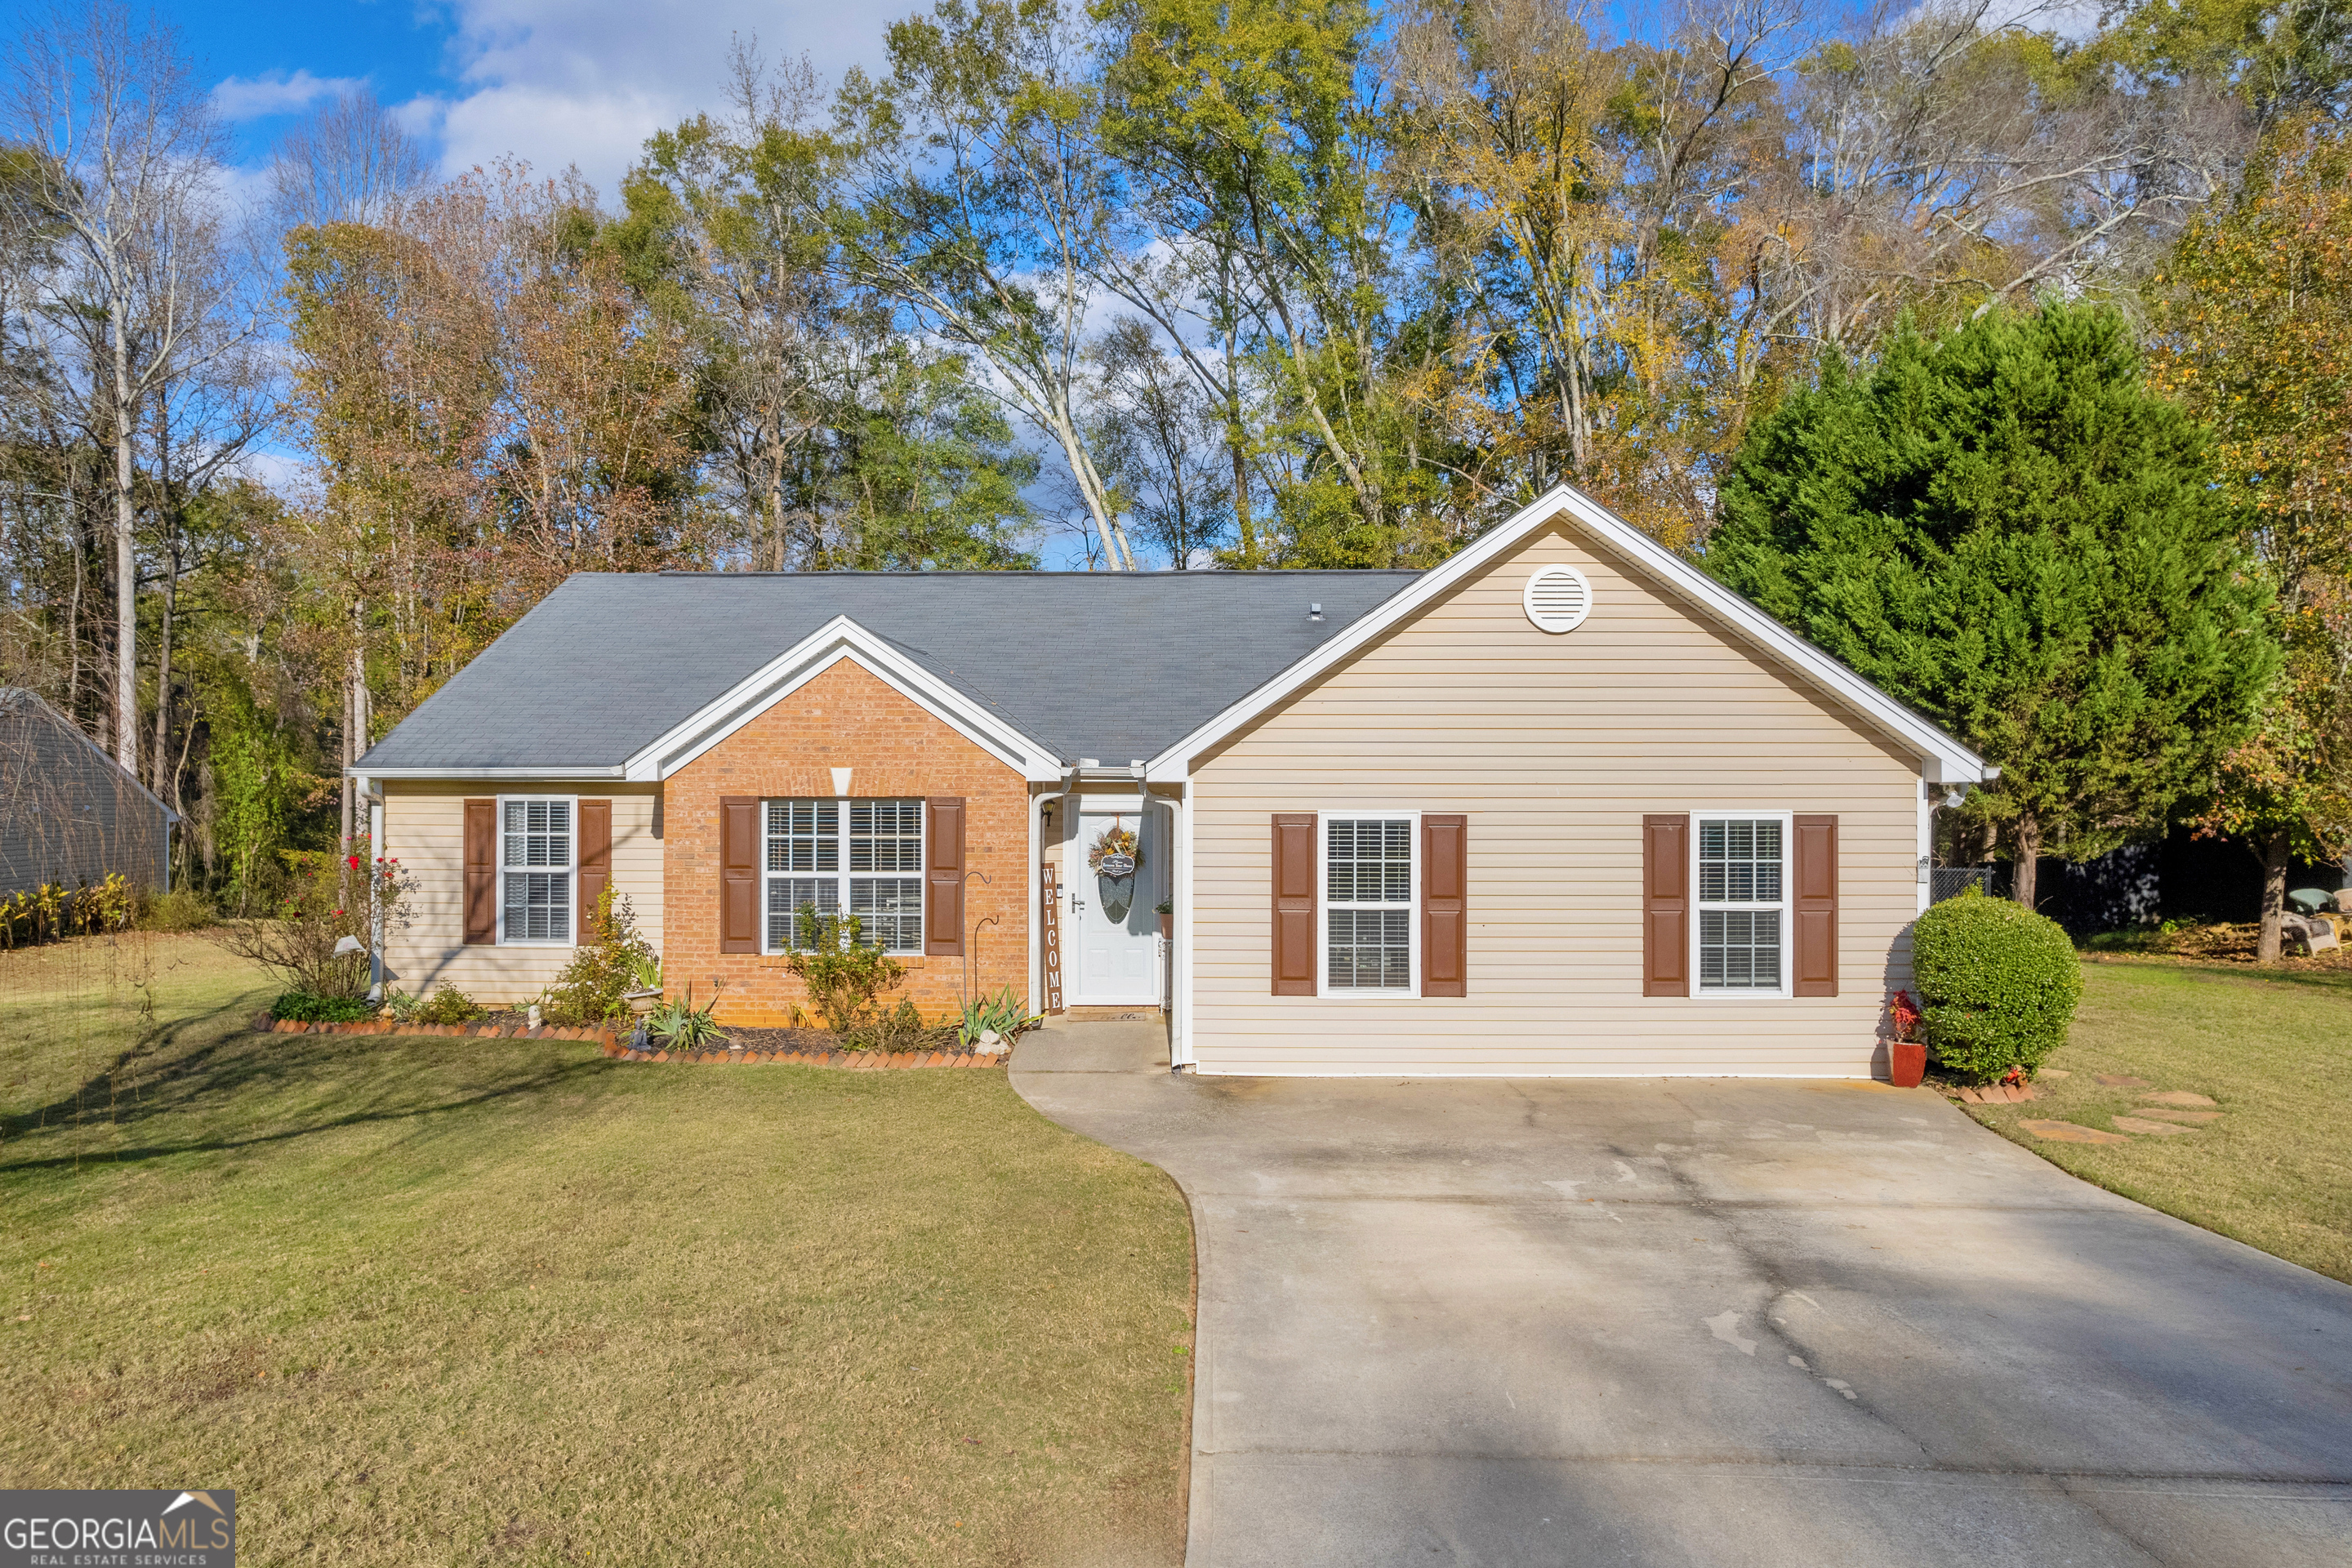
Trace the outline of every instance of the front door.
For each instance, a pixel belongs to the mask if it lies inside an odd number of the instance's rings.
[[[1072,1003],[1088,1005],[1160,1005],[1162,997],[1158,908],[1169,883],[1164,813],[1155,810],[1139,814],[1131,802],[1124,810],[1087,806],[1079,813],[1077,838],[1070,847],[1066,882],[1069,890],[1069,949],[1076,961],[1066,965],[1073,981]],[[1131,858],[1125,847],[1128,834],[1135,839]]]

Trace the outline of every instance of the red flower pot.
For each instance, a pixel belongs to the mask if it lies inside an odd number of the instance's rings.
[[[1887,1042],[1889,1081],[1894,1087],[1907,1088],[1917,1087],[1922,1081],[1926,1066],[1927,1051],[1923,1042],[1893,1040]]]

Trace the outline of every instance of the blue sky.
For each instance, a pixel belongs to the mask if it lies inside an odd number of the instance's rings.
[[[806,53],[823,74],[835,78],[846,65],[877,61],[887,21],[914,8],[912,0],[885,0],[881,5],[806,0],[711,0],[669,7],[619,0],[326,0],[306,5],[289,0],[165,0],[153,13],[175,26],[232,122],[239,164],[256,166],[294,115],[343,81],[364,80],[436,150],[450,173],[510,153],[550,173],[574,163],[607,194],[646,135],[699,108],[717,108],[730,36],[755,35],[770,57]],[[12,5],[19,17],[37,8]]]

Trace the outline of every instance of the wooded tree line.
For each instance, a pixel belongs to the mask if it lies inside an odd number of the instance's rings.
[[[2207,714],[2164,777],[2237,834],[2295,811],[2306,848],[2335,834],[2311,789],[2345,723],[2342,154],[2352,35],[2341,0],[2169,0],[2020,15],[1972,0],[1820,17],[1789,0],[1694,0],[1654,14],[1564,0],[945,0],[890,27],[882,62],[833,83],[747,39],[714,65],[714,107],[652,137],[610,204],[579,177],[502,164],[446,178],[364,93],[329,102],[284,141],[252,200],[231,199],[222,128],[173,36],[103,5],[25,34],[0,127],[1,678],[47,694],[189,818],[185,865],[200,881],[247,894],[289,843],[324,844],[358,827],[341,767],[572,570],[1024,568],[1054,552],[1103,570],[1427,565],[1562,479],[1703,561],[1741,469],[1807,399],[1873,372],[1897,345],[2015,328],[2055,308],[2109,311],[2116,372],[2208,431],[2183,458],[2221,488],[2224,567],[2261,578],[2260,636],[2290,674]],[[2151,786],[2042,840],[2065,853],[2180,808]],[[2014,848],[2017,816],[1986,816]]]

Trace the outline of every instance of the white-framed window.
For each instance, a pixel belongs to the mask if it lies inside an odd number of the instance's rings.
[[[783,952],[806,944],[813,933],[794,929],[800,910],[812,906],[823,916],[845,911],[861,920],[863,940],[900,954],[923,952],[923,803],[920,799],[847,800],[821,799],[770,799],[763,803],[766,952]]]
[[[1416,995],[1419,963],[1418,896],[1418,813],[1399,811],[1335,811],[1319,814],[1322,993],[1333,996]]]
[[[572,797],[501,797],[499,802],[499,943],[513,945],[572,945],[576,849],[576,799]]]
[[[1790,927],[1788,902],[1790,819],[1786,812],[1694,812],[1692,822],[1696,994],[1704,996],[1785,996],[1788,993]]]

